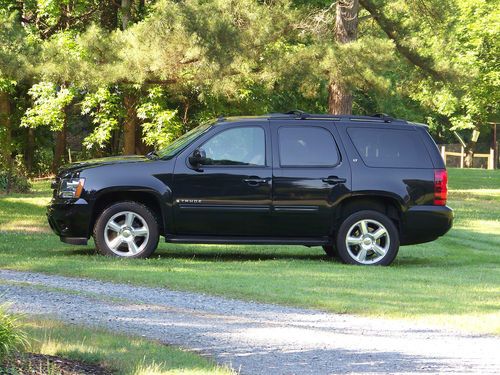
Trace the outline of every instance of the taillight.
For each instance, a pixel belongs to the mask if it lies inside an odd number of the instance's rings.
[[[442,206],[446,205],[447,198],[448,188],[447,184],[448,180],[447,170],[435,170],[434,175],[434,205]]]

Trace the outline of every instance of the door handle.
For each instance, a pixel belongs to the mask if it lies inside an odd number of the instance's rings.
[[[346,179],[344,178],[340,178],[336,176],[329,176],[331,177],[323,178],[322,181],[331,185],[337,185],[335,184],[345,183],[346,181]]]
[[[242,180],[244,182],[251,186],[257,186],[263,184],[268,184],[266,183],[270,180],[266,178],[246,178]]]

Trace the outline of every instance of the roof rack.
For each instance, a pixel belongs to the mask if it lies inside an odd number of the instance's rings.
[[[291,116],[292,116],[298,119],[326,119],[334,121],[346,120],[351,121],[376,122],[381,122],[390,123],[394,121],[405,121],[403,120],[397,120],[392,117],[388,115],[383,113],[379,113],[369,116],[338,115],[322,114],[310,114],[301,110],[292,110],[283,114],[273,114],[272,117],[277,118],[281,116],[289,118]]]

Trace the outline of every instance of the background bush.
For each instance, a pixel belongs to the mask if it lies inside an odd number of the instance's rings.
[[[22,159],[22,155],[18,155],[14,160],[10,172],[8,167],[4,166],[0,167],[0,192],[4,193],[7,192],[17,192],[22,193],[29,192],[31,188],[31,184],[28,179],[26,169]]]

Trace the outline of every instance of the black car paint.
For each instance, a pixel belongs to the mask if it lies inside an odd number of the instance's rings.
[[[85,178],[85,187],[79,199],[65,199],[57,197],[56,192],[47,210],[50,226],[62,241],[75,244],[85,244],[90,237],[98,212],[104,202],[112,201],[131,194],[148,197],[148,201],[159,217],[162,233],[168,242],[228,243],[292,243],[308,245],[330,244],[344,209],[356,199],[363,204],[372,198],[390,200],[397,213],[387,213],[398,220],[402,245],[431,241],[446,233],[452,225],[453,211],[445,206],[433,206],[433,189],[434,169],[443,168],[443,162],[435,145],[423,126],[406,122],[386,124],[382,121],[376,123],[357,121],[304,120],[292,117],[275,119],[271,117],[244,118],[219,121],[169,160],[153,159],[138,156],[105,158],[72,164],[61,172],[58,177],[69,175]],[[425,145],[433,164],[433,169],[372,168],[365,165],[349,138],[347,131],[348,126],[385,126],[411,128]],[[266,166],[215,166],[193,167],[188,160],[193,151],[216,133],[233,126],[261,126],[266,132]],[[279,167],[277,133],[279,126],[305,125],[320,126],[331,132],[337,144],[340,157],[339,165],[328,167]]]

